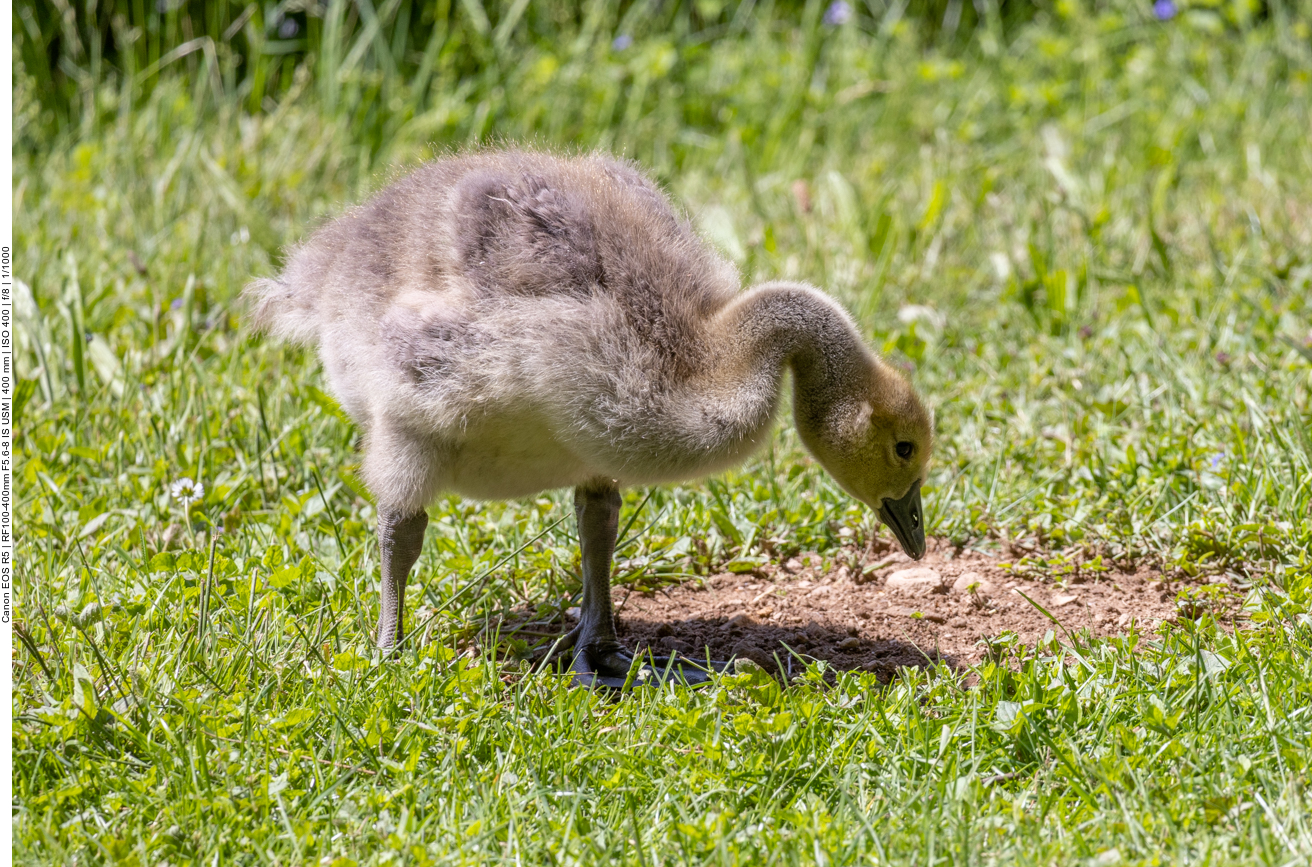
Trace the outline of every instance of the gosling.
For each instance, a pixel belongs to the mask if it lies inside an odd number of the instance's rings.
[[[876,510],[909,556],[919,559],[926,550],[920,492],[932,449],[932,419],[908,382],[864,347],[850,317],[823,292],[801,283],[775,282],[742,291],[736,269],[706,246],[658,187],[627,162],[602,155],[567,157],[526,150],[498,150],[433,160],[322,228],[290,252],[280,277],[252,281],[245,293],[254,329],[317,349],[332,392],[363,432],[363,479],[377,501],[382,599],[376,641],[386,651],[402,641],[406,580],[421,551],[429,504],[443,491],[483,500],[515,498],[573,486],[583,581],[579,623],[555,647],[571,651],[576,684],[619,688],[629,677],[635,658],[618,642],[609,585],[623,487],[693,480],[739,464],[769,439],[786,370],[794,375],[794,415],[803,443],[848,494]],[[692,659],[650,658],[639,673],[699,682],[708,676]]]

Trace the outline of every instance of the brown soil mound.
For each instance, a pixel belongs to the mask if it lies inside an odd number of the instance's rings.
[[[721,574],[646,594],[615,588],[620,640],[634,650],[650,647],[658,654],[676,651],[703,658],[749,657],[771,670],[790,675],[808,659],[824,660],[837,669],[871,671],[888,678],[898,667],[924,665],[939,658],[953,666],[980,661],[989,640],[1010,629],[1031,646],[1050,629],[1062,631],[1024,597],[1048,610],[1071,635],[1110,636],[1136,629],[1150,632],[1183,616],[1199,616],[1203,604],[1228,621],[1238,610],[1238,595],[1226,586],[1197,604],[1180,591],[1201,585],[1169,581],[1160,571],[1068,566],[1057,577],[1034,569],[1003,568],[999,557],[933,540],[925,557],[916,563],[899,551],[848,551],[833,562],[848,564],[823,572],[819,556],[805,555],[746,574]],[[1229,583],[1223,576],[1211,581]]]

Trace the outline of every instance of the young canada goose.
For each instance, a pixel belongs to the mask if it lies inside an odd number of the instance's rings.
[[[377,641],[386,650],[400,641],[406,579],[421,550],[428,504],[445,490],[480,499],[514,498],[572,485],[584,574],[580,623],[557,646],[573,649],[577,683],[622,685],[633,659],[616,640],[609,581],[623,486],[660,484],[704,476],[742,462],[768,439],[785,371],[794,373],[794,417],[805,445],[848,493],[876,510],[911,557],[925,553],[920,492],[931,450],[931,419],[907,381],[866,350],[846,312],[818,289],[795,283],[771,283],[741,292],[737,271],[703,243],[657,187],[628,163],[600,155],[568,158],[530,151],[491,151],[432,161],[324,227],[292,252],[281,277],[254,281],[246,290],[256,328],[317,348],[334,395],[364,431],[363,477],[378,503],[382,591]],[[683,660],[685,679],[699,679]]]

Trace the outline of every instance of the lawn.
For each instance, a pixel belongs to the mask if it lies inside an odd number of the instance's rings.
[[[59,20],[39,4],[14,4],[14,145],[17,617],[13,677],[15,863],[618,864],[1307,864],[1312,858],[1312,64],[1309,3],[1133,2],[847,4],[741,3],[445,3],[437,16],[408,1],[359,2],[281,16],[274,5],[133,4]],[[873,345],[906,370],[936,412],[937,450],[925,497],[929,534],[966,549],[1031,552],[1013,566],[1060,586],[1072,561],[1152,565],[1183,615],[1097,640],[1072,628],[1026,644],[1004,635],[978,665],[906,667],[891,681],[814,664],[786,684],[748,669],[699,690],[647,689],[613,702],[470,640],[510,609],[553,616],[580,587],[569,491],[508,503],[437,501],[408,601],[424,637],[396,660],[380,659],[369,638],[378,603],[374,510],[358,480],[357,433],[327,394],[314,355],[249,336],[237,297],[246,280],[275,273],[284,247],[425,158],[498,141],[625,154],[658,179],[749,281],[785,277],[819,284],[848,306]],[[807,458],[785,417],[769,449],[740,469],[695,485],[626,492],[619,580],[644,590],[813,552],[828,566],[885,530]],[[1204,599],[1242,604],[1241,622],[1217,622]]]

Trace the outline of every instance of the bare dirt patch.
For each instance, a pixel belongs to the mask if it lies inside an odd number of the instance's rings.
[[[621,640],[636,651],[648,647],[659,654],[675,651],[699,657],[746,657],[785,675],[809,658],[823,660],[840,670],[867,670],[888,678],[901,666],[925,665],[938,658],[954,666],[978,662],[986,650],[985,641],[1010,630],[1031,645],[1056,626],[1024,596],[1046,609],[1073,635],[1107,636],[1127,633],[1133,624],[1141,633],[1201,610],[1180,601],[1180,591],[1200,586],[1171,580],[1155,569],[1075,569],[1055,578],[1037,571],[1003,568],[1001,557],[932,540],[926,556],[916,563],[899,551],[849,551],[835,559],[826,572],[820,557],[806,554],[749,574],[721,574],[644,594],[617,587],[614,592]],[[1238,610],[1238,595],[1227,591],[1206,601],[1220,620],[1229,620]]]

